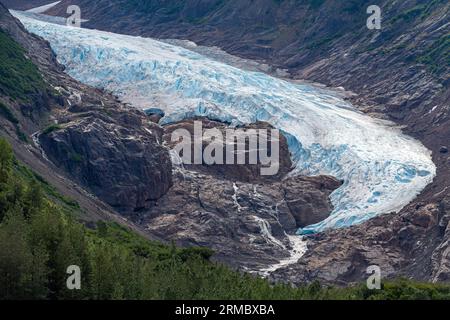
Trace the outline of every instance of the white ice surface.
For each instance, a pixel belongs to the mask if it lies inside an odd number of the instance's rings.
[[[139,108],[156,107],[165,110],[166,116],[162,122],[171,122],[195,115],[206,116],[239,124],[265,120],[281,130],[287,135],[296,173],[309,175],[328,174],[343,180],[345,184],[331,195],[335,208],[330,217],[320,223],[304,228],[301,233],[319,232],[328,228],[337,228],[357,224],[380,214],[399,210],[416,197],[435,176],[436,170],[429,152],[420,142],[405,135],[390,123],[374,119],[357,111],[349,104],[331,92],[308,85],[294,83],[273,77],[261,72],[243,70],[212,59],[184,48],[147,38],[127,36],[93,30],[75,28],[39,21],[23,14],[14,12],[28,30],[48,40],[61,63],[65,65],[69,74],[81,82],[113,92],[123,100]]]

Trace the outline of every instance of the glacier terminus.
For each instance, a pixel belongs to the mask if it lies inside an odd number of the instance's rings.
[[[237,125],[265,121],[280,129],[286,135],[295,169],[291,174],[314,175],[324,174],[334,176],[344,181],[343,185],[330,196],[335,209],[326,220],[299,230],[300,234],[316,233],[331,228],[345,227],[360,223],[380,214],[399,211],[416,197],[434,179],[436,168],[431,159],[431,153],[418,141],[404,134],[389,122],[373,118],[360,112],[338,95],[329,90],[321,89],[311,85],[292,82],[272,76],[262,72],[245,70],[211,58],[185,48],[154,39],[122,35],[94,30],[75,28],[36,19],[32,15],[14,12],[28,30],[46,39],[69,74],[76,79],[87,84],[110,91],[123,101],[141,109],[158,108],[164,110],[165,116],[161,122],[169,123],[195,116],[205,116]]]

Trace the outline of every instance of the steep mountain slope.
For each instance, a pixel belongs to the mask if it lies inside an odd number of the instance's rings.
[[[144,199],[158,197],[167,191],[171,184],[171,166],[168,151],[157,143],[159,126],[148,123],[144,114],[122,105],[112,96],[98,90],[82,85],[64,74],[63,69],[57,62],[48,44],[41,39],[27,33],[16,19],[0,4],[1,47],[3,56],[0,75],[1,131],[12,143],[18,158],[27,164],[63,192],[79,201],[88,216],[94,220],[109,217],[113,209],[88,194],[96,192],[95,188],[100,188],[103,193],[96,194],[110,205],[120,208],[123,203],[119,195],[131,191],[133,196]],[[97,120],[95,134],[83,136],[83,143],[95,142],[99,144],[94,152],[86,158],[83,150],[78,150],[83,145],[67,144],[54,149],[71,159],[72,166],[65,171],[60,169],[65,167],[58,163],[59,168],[50,162],[40,147],[40,141],[42,137],[48,138],[64,128],[72,133],[74,140],[77,136],[77,129],[85,130],[78,125],[88,118]],[[153,149],[152,155],[146,158],[141,156],[137,146],[127,142],[127,136],[138,135],[145,137],[139,146],[143,150]],[[118,178],[121,182],[122,189],[104,178],[91,184],[87,179],[95,179],[100,163],[102,172],[109,172],[109,179]],[[120,153],[109,152],[108,146],[120,149],[129,158],[137,161],[121,162],[121,170],[117,170],[117,157],[121,157]],[[130,174],[133,170],[130,166],[142,169],[138,174],[143,182],[140,186],[131,181],[135,178]],[[141,199],[137,199],[133,204],[127,196],[127,208],[139,206]],[[136,124],[143,121],[147,123],[132,129],[126,130],[130,123]],[[78,181],[87,191],[70,181],[67,177]],[[99,159],[102,152],[108,152],[108,157]],[[120,177],[122,170],[130,173],[125,177]],[[152,182],[142,180],[144,176],[151,177]],[[107,140],[111,144],[99,143],[99,139]],[[160,183],[152,185],[154,179]],[[114,201],[109,201],[107,197],[113,197]],[[144,170],[149,166],[154,170]],[[82,113],[83,108],[88,108],[86,112]],[[131,186],[133,190],[126,190]],[[107,111],[113,109],[114,113]]]
[[[446,1],[398,1],[386,0],[376,2],[382,9],[382,30],[376,31],[366,29],[366,9],[372,1],[270,1],[176,1],[90,1],[64,1],[49,12],[64,15],[68,3],[79,4],[84,18],[91,20],[83,26],[123,33],[155,37],[189,39],[205,45],[217,45],[231,53],[244,57],[262,60],[275,67],[287,68],[292,77],[314,80],[336,87],[341,86],[356,93],[351,99],[366,112],[392,119],[405,126],[405,131],[421,140],[433,153],[433,160],[438,168],[436,179],[415,202],[403,210],[399,216],[388,215],[352,229],[322,235],[311,241],[311,249],[298,268],[290,271],[291,280],[311,280],[317,276],[327,281],[347,282],[365,277],[365,268],[372,263],[379,264],[387,277],[400,274],[421,279],[445,281],[449,279],[450,254],[446,248],[449,240],[448,209],[450,169],[450,159],[448,153],[450,132],[449,47],[449,16],[450,4]]]
[[[1,71],[8,73],[5,79],[9,79],[11,73],[20,74],[22,64],[27,71],[23,78],[35,79],[30,88],[24,87],[19,98],[15,99],[6,91],[9,87],[2,83],[0,99],[5,106],[0,117],[0,134],[10,140],[17,156],[62,193],[77,200],[84,211],[83,220],[114,220],[127,225],[149,238],[176,240],[179,244],[209,246],[218,252],[215,258],[241,268],[247,265],[256,270],[270,266],[290,257],[295,252],[291,238],[292,233],[307,221],[317,222],[327,217],[332,208],[327,196],[341,183],[332,177],[317,177],[306,179],[297,179],[283,185],[285,192],[273,192],[273,184],[257,184],[260,180],[250,172],[245,180],[238,167],[232,176],[240,175],[244,183],[235,185],[234,180],[220,174],[221,168],[209,170],[180,170],[172,167],[169,151],[162,143],[162,136],[166,129],[154,123],[142,112],[120,103],[112,95],[82,84],[69,77],[57,62],[48,44],[39,37],[28,34],[14,18],[0,5],[0,27],[4,35],[4,46],[17,47],[14,52],[21,60],[12,65],[18,70],[2,67]],[[227,198],[212,205],[206,205],[201,193],[210,198],[212,190],[200,190],[204,183],[216,183]],[[285,174],[292,168],[284,139],[281,173]],[[272,212],[279,209],[272,205],[265,210],[258,208],[285,200],[293,203],[279,208],[281,219]],[[311,205],[321,206],[313,212],[318,215],[305,220],[303,212]],[[253,204],[247,208],[232,206],[241,198]],[[172,232],[159,232],[167,229],[167,217],[174,218]],[[224,233],[211,232],[212,220],[216,229],[223,228]],[[280,174],[273,183],[277,186],[282,184]],[[151,220],[159,223],[152,229],[147,224]],[[193,237],[189,235],[190,228],[198,231]],[[185,217],[193,217],[188,224],[183,222]],[[265,123],[256,123],[256,127],[266,127]],[[11,55],[7,55],[4,63],[8,63]],[[213,126],[222,127],[226,124],[218,123]],[[156,231],[161,237],[155,237]]]
[[[317,225],[307,227],[301,232],[310,233],[333,227],[341,227],[359,223],[376,215],[391,211],[398,211],[408,203],[433,180],[435,169],[428,151],[419,143],[402,134],[387,124],[360,113],[334,93],[308,85],[289,82],[262,73],[248,72],[208,58],[185,49],[152,39],[120,35],[94,30],[74,28],[40,21],[26,15],[15,13],[28,30],[47,39],[61,62],[67,67],[67,72],[78,80],[90,85],[116,93],[120,98],[138,108],[162,108],[166,114],[161,123],[168,123],[194,115],[205,116],[236,124],[267,121],[289,135],[288,143],[296,173],[311,175],[325,174],[334,176],[344,181],[343,186],[331,195],[335,209],[328,219]]]
[[[422,71],[426,70],[445,83],[449,70],[448,61],[449,3],[444,0],[424,1],[416,0],[398,1],[386,0],[375,3],[368,1],[261,0],[256,2],[247,0],[182,1],[178,0],[164,1],[150,0],[144,1],[102,0],[94,2],[82,0],[63,1],[48,13],[64,15],[68,4],[77,4],[81,7],[83,18],[91,20],[83,26],[120,33],[166,38],[177,38],[188,39],[207,45],[217,45],[231,53],[251,58],[266,60],[270,65],[288,68],[293,76],[306,77],[336,86],[342,85],[364,95],[366,100],[370,97],[375,102],[401,107],[401,97],[386,96],[397,81],[396,91],[408,89],[404,84],[413,80],[403,77],[415,73],[423,78]],[[369,31],[366,26],[366,9],[371,3],[381,6],[383,23],[380,31]],[[414,106],[414,100],[420,102],[434,93],[422,91],[407,105]],[[395,69],[397,74],[384,77],[384,71]],[[443,87],[436,85],[430,87],[433,91]],[[424,78],[421,83],[426,83],[428,78]]]
[[[357,1],[261,0],[256,3],[247,0],[213,1],[135,1],[95,1],[74,0],[62,2],[48,13],[64,15],[68,3],[81,5],[83,19],[90,20],[82,26],[122,33],[155,37],[189,39],[205,45],[216,45],[231,53],[244,57],[262,60],[275,67],[287,68],[292,77],[317,81],[335,87],[343,87],[357,94],[350,99],[364,111],[392,119],[405,127],[405,131],[423,142],[427,148],[433,151],[433,161],[439,166],[435,185],[442,190],[446,187],[450,172],[448,154],[439,152],[449,148],[448,139],[450,132],[449,100],[450,96],[450,46],[450,4],[444,0],[423,1],[417,0],[398,1],[386,0],[376,2],[382,9],[382,29],[378,31],[366,29],[366,10],[372,1]]]
[[[45,5],[49,4],[52,1],[44,0],[2,0],[2,3],[8,8],[19,10],[27,10]],[[53,1],[56,2],[58,1]]]

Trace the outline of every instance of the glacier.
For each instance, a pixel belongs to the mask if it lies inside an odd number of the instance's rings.
[[[66,72],[79,81],[112,92],[123,101],[141,109],[156,108],[164,110],[163,124],[194,116],[205,116],[238,125],[260,121],[266,121],[282,131],[287,137],[295,168],[292,174],[315,175],[323,174],[335,176],[343,181],[343,185],[330,196],[335,209],[326,220],[299,230],[299,234],[317,233],[330,228],[340,228],[357,224],[384,213],[397,212],[414,199],[433,179],[436,174],[436,168],[431,159],[431,153],[418,141],[402,133],[400,128],[389,122],[373,118],[360,112],[333,91],[306,84],[281,79],[259,71],[246,70],[206,56],[192,50],[154,39],[122,35],[94,30],[76,28],[43,21],[25,13],[13,12],[29,31],[47,40],[56,54],[58,61],[66,67]]]

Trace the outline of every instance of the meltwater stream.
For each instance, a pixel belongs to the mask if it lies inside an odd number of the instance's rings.
[[[298,84],[276,78],[260,72],[243,70],[212,59],[187,49],[151,39],[121,35],[93,30],[74,28],[33,19],[30,15],[14,12],[27,29],[49,41],[59,60],[66,67],[69,74],[81,82],[111,91],[123,100],[139,108],[157,107],[167,112],[163,122],[168,123],[192,116],[207,116],[237,124],[267,121],[284,132],[287,136],[295,167],[295,174],[317,175],[326,174],[344,180],[344,185],[331,195],[332,202],[335,208],[330,217],[319,223],[304,228],[300,233],[310,233],[357,224],[380,214],[399,210],[411,201],[435,176],[436,170],[428,150],[419,142],[403,134],[390,123],[374,119],[357,111],[349,104],[333,93],[304,84]]]

